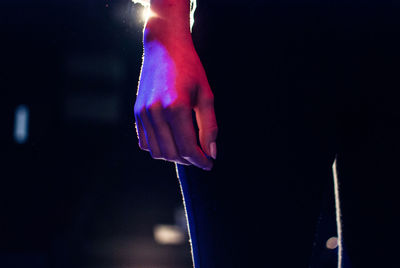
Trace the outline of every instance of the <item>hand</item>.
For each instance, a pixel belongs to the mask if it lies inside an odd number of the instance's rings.
[[[169,42],[161,42],[156,39],[146,41],[144,56],[136,102],[134,108],[139,145],[141,149],[149,151],[154,159],[162,159],[186,165],[193,165],[206,170],[211,170],[213,163],[207,156],[216,157],[216,139],[218,130],[214,110],[214,98],[203,67],[191,41],[187,42],[180,42],[176,40]],[[197,124],[199,128],[199,134],[200,146],[198,145],[192,117],[192,110],[195,111]]]

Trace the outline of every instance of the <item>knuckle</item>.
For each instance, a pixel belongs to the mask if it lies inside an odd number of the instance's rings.
[[[173,116],[179,114],[181,114],[191,108],[186,104],[182,102],[175,102],[171,104],[170,104],[165,107],[165,111],[167,115]]]
[[[139,100],[137,98],[134,103],[134,110],[139,109],[137,108],[141,106],[141,105]]]
[[[141,106],[138,102],[137,100],[134,105],[134,113],[137,114],[138,114],[139,109],[140,111]]]
[[[134,115],[138,118],[143,118],[145,116],[146,112],[145,107],[141,106],[142,107],[136,107],[135,105],[134,111]]]
[[[210,90],[204,93],[204,98],[203,98],[206,103],[210,104],[214,104],[214,98],[215,100],[213,92]]]
[[[145,106],[145,111],[149,116],[153,116],[153,117],[157,115],[162,111],[162,107],[161,103],[157,102],[155,103],[150,103]]]
[[[214,97],[209,97],[204,100],[204,105],[208,107],[214,107]]]

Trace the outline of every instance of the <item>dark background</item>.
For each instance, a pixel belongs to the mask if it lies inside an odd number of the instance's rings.
[[[128,0],[68,0],[53,1],[47,0],[29,1],[2,0],[0,4],[0,115],[1,119],[0,144],[1,148],[0,201],[0,267],[191,267],[191,261],[188,237],[180,245],[161,245],[155,241],[153,231],[157,224],[182,225],[183,211],[179,186],[173,164],[160,161],[151,161],[149,156],[138,149],[133,116],[133,107],[142,56],[141,42],[143,22],[141,5],[135,5]],[[29,136],[26,142],[20,144],[13,138],[15,109],[22,104],[29,109]]]
[[[143,8],[126,0],[35,0],[2,0],[0,4],[0,169],[0,268],[36,267],[40,268],[79,267],[127,267],[188,268],[192,265],[179,185],[173,164],[161,161],[152,161],[149,155],[138,149],[134,125],[133,108],[142,55]],[[327,196],[326,206],[321,218],[312,267],[335,267],[336,251],[326,250],[325,241],[335,234],[332,196]],[[167,245],[157,243],[154,237],[154,227],[160,224],[178,226],[185,238],[181,244]],[[29,110],[29,137],[21,144],[14,137],[16,110],[21,104]]]

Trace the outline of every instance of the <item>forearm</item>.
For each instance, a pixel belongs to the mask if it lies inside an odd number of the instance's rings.
[[[150,0],[150,7],[153,15],[148,20],[145,27],[144,38],[145,43],[156,39],[162,42],[177,41],[191,41],[190,28],[190,0]]]

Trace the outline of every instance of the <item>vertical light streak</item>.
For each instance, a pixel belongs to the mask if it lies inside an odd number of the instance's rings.
[[[343,250],[342,239],[342,230],[341,213],[340,206],[339,185],[338,177],[337,164],[337,159],[336,157],[332,166],[334,183],[335,204],[336,210],[336,221],[337,225],[338,241],[338,268],[342,268],[342,255]]]

